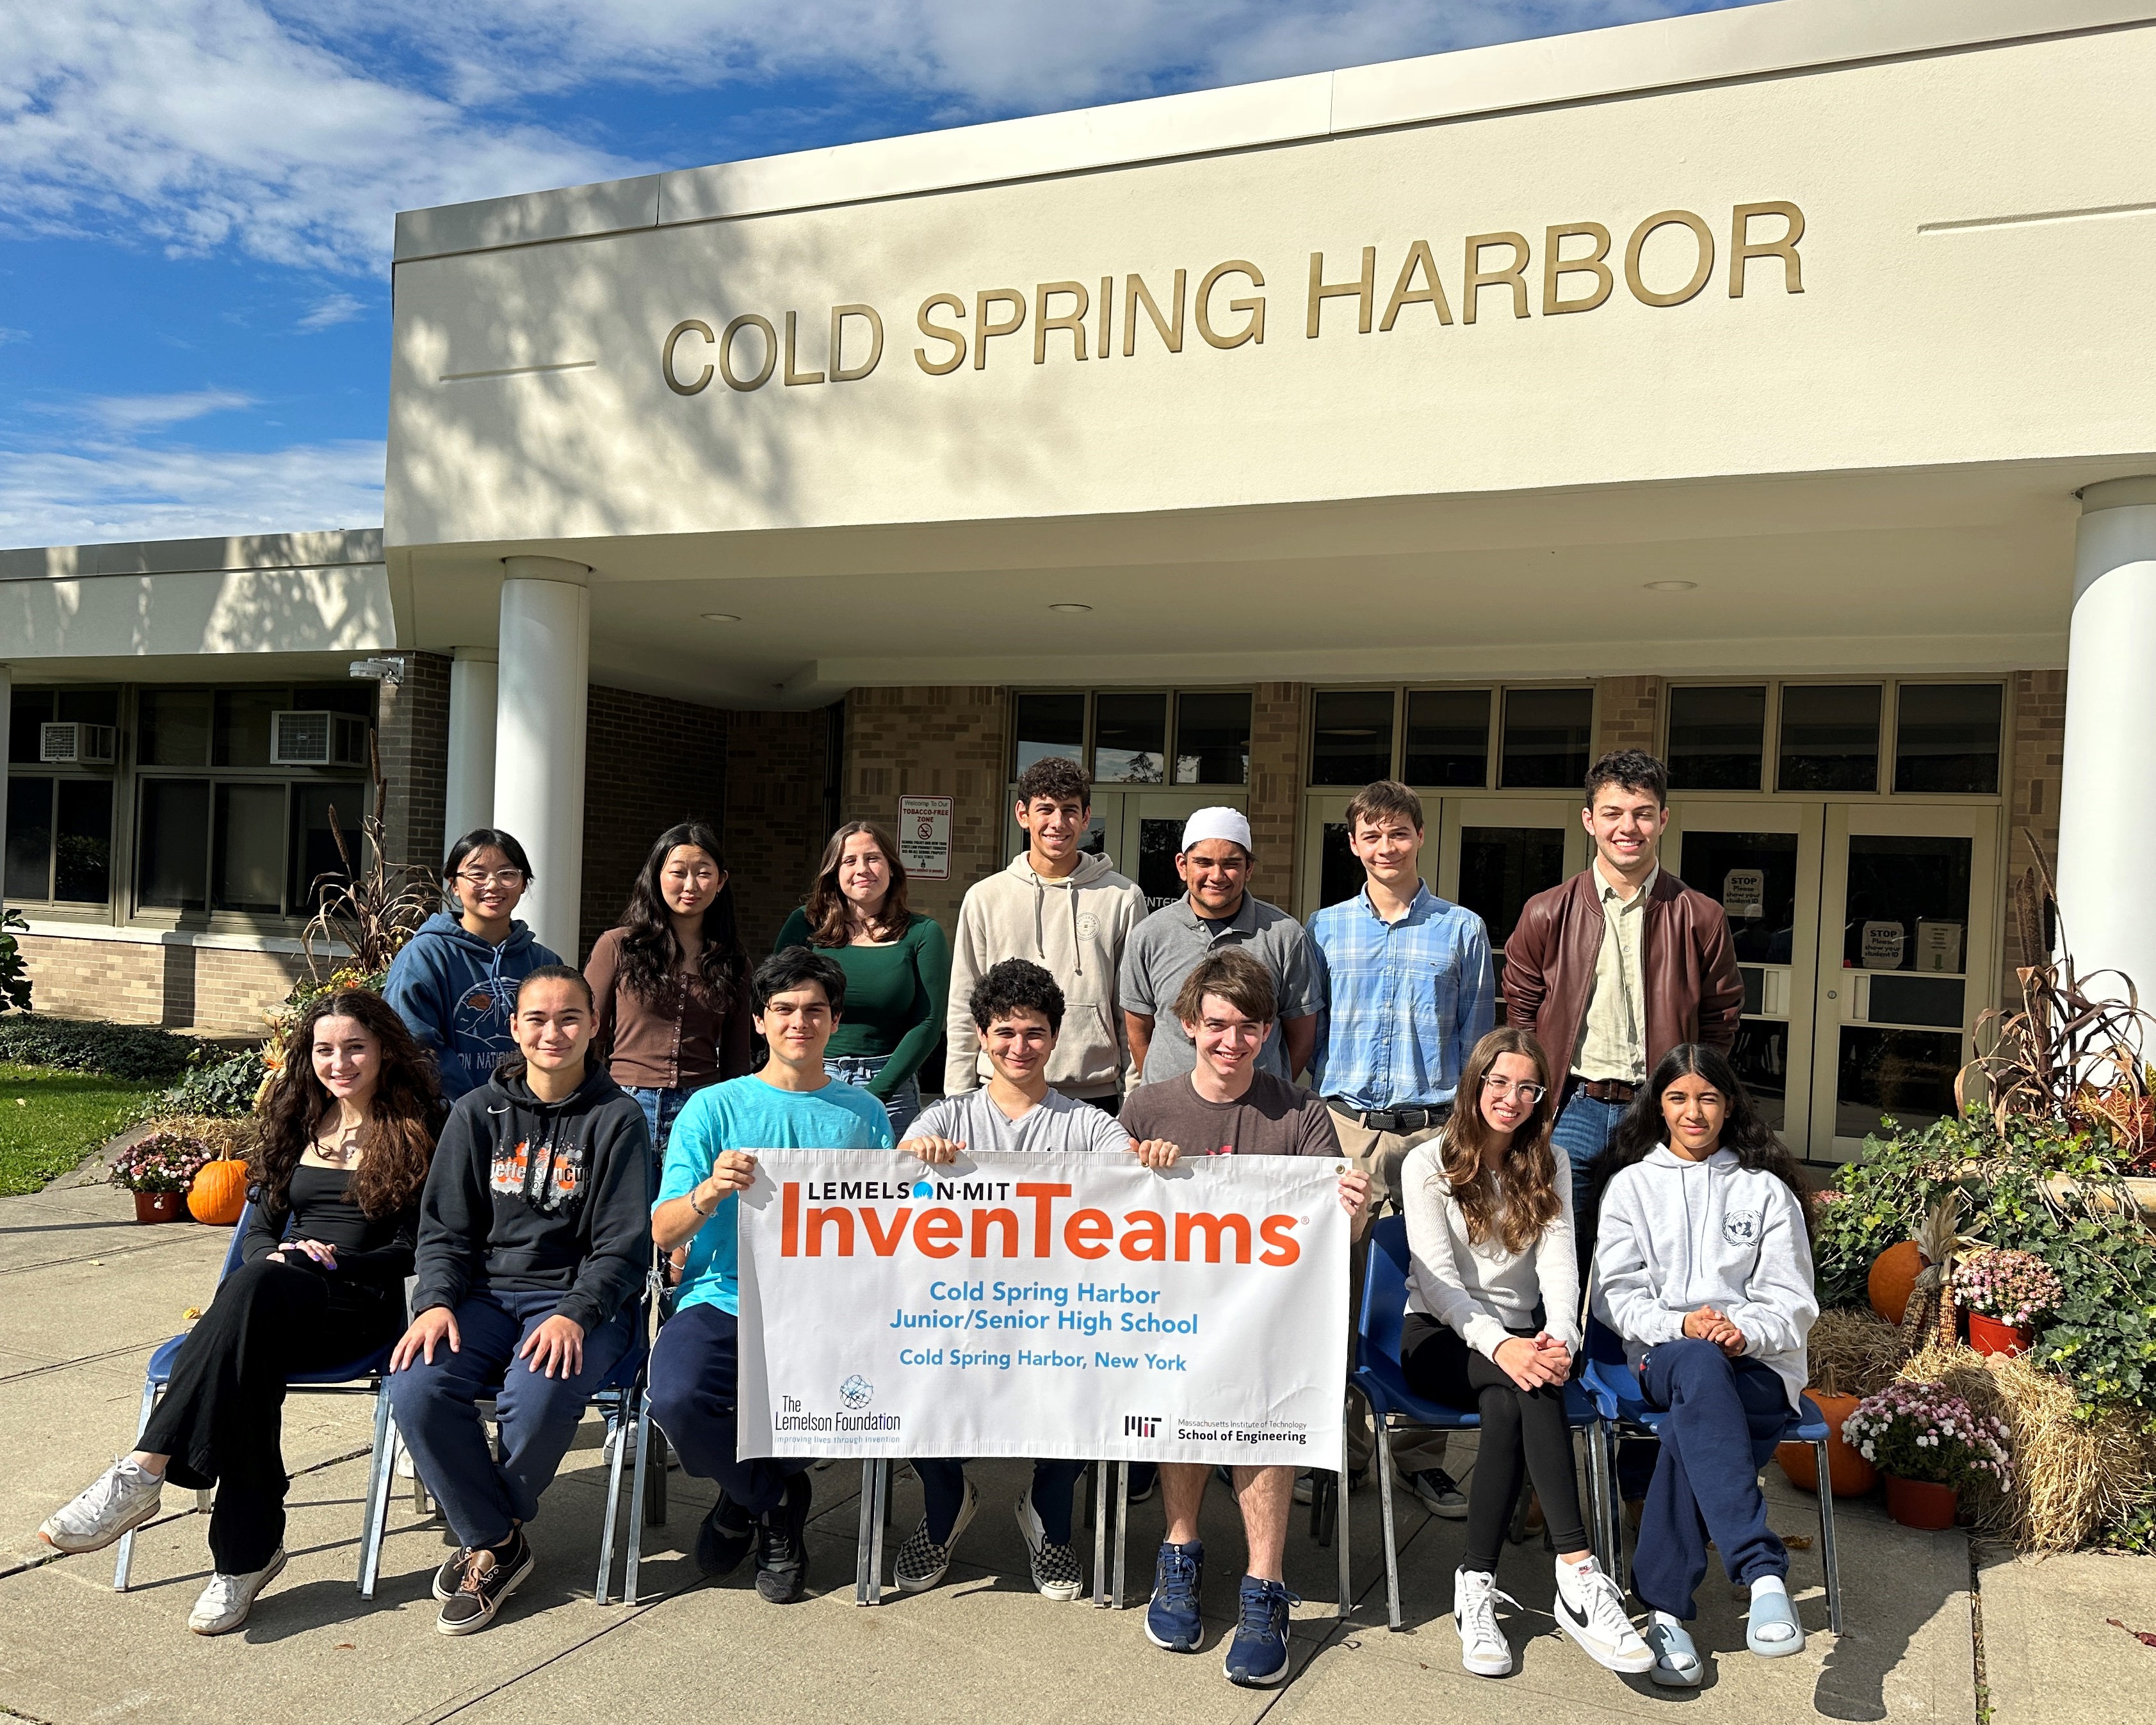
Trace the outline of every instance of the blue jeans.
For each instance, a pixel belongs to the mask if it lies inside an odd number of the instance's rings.
[[[690,1089],[638,1086],[624,1086],[626,1094],[637,1101],[644,1116],[654,1154],[655,1168],[662,1168],[673,1123],[695,1091]]]
[[[1706,1539],[1713,1539],[1729,1579],[1742,1585],[1765,1575],[1787,1576],[1787,1548],[1770,1528],[1757,1472],[1770,1456],[1791,1413],[1784,1386],[1777,1374],[1756,1358],[1732,1358],[1709,1341],[1683,1338],[1653,1347],[1641,1366],[1640,1380],[1647,1405],[1662,1411],[1660,1450],[1644,1511],[1632,1574],[1633,1589],[1644,1604],[1689,1621],[1694,1615],[1693,1594],[1707,1569]]]
[[[880,1100],[889,1117],[895,1140],[901,1137],[921,1111],[917,1081],[911,1077]],[[831,1076],[859,1088],[866,1089],[887,1063],[888,1056],[839,1056],[827,1058],[826,1069]]]
[[[534,1520],[541,1496],[553,1478],[590,1399],[633,1343],[633,1307],[626,1308],[584,1337],[582,1370],[574,1378],[547,1377],[515,1358],[524,1339],[561,1306],[560,1291],[478,1290],[468,1295],[454,1311],[461,1346],[455,1352],[439,1344],[431,1366],[419,1357],[388,1379],[394,1417],[420,1477],[434,1494],[460,1545],[495,1547],[508,1538],[513,1524]],[[490,1394],[494,1398],[500,1431],[500,1455],[490,1446],[475,1403]]]
[[[1598,1214],[1592,1189],[1591,1165],[1612,1139],[1630,1104],[1599,1101],[1576,1091],[1563,1104],[1552,1133],[1552,1145],[1564,1154],[1569,1163],[1578,1258],[1582,1288],[1587,1286],[1596,1240]],[[1653,1440],[1626,1438],[1619,1444],[1618,1471],[1620,1494],[1625,1502],[1637,1502],[1647,1494],[1657,1448]]]

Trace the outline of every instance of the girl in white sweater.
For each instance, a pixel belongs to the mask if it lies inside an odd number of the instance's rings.
[[[1481,1416],[1481,1435],[1467,1514],[1466,1558],[1455,1574],[1455,1617],[1467,1671],[1500,1677],[1513,1669],[1510,1647],[1496,1623],[1497,1590],[1493,1570],[1524,1474],[1532,1476],[1557,1547],[1557,1621],[1596,1661],[1618,1671],[1647,1671],[1654,1658],[1625,1615],[1620,1589],[1598,1568],[1584,1528],[1563,1394],[1581,1337],[1569,1173],[1549,1142],[1557,1106],[1546,1055],[1532,1034],[1508,1027],[1485,1034],[1466,1062],[1452,1117],[1440,1137],[1409,1151],[1400,1175],[1411,1257],[1409,1294],[1401,1340],[1402,1368],[1417,1396]]]

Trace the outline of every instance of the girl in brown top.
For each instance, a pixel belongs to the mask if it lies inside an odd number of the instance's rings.
[[[620,926],[599,937],[584,968],[598,1013],[594,1045],[607,1060],[609,1075],[643,1106],[655,1156],[663,1161],[673,1120],[695,1091],[752,1070],[746,960],[737,932],[734,903],[717,834],[701,821],[676,824],[660,835],[640,871]]]

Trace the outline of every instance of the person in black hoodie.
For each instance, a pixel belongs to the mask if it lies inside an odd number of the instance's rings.
[[[391,1396],[398,1429],[460,1544],[434,1578],[440,1632],[458,1635],[485,1629],[536,1563],[523,1530],[567,1449],[590,1395],[633,1343],[634,1301],[649,1259],[650,1144],[642,1109],[588,1055],[596,1014],[584,978],[567,966],[547,965],[526,976],[516,995],[512,1030],[523,1058],[459,1101],[445,1127],[422,1198],[413,1322],[392,1354]],[[490,1444],[475,1404],[492,1394],[500,1426],[500,1453]]]

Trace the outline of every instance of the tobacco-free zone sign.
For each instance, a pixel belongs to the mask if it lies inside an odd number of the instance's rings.
[[[1290,1465],[1337,1471],[1340,1460],[1350,1224],[1337,1199],[1341,1163],[1320,1158],[1209,1157],[1156,1171],[1116,1154],[986,1156],[932,1168],[895,1151],[761,1152],[756,1182],[738,1204],[741,1278],[740,1456],[1018,1456]]]

